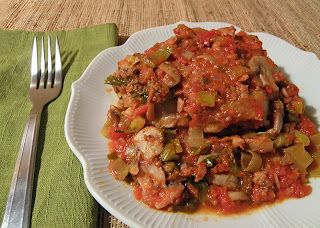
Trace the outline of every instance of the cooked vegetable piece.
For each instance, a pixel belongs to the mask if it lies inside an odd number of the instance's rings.
[[[215,158],[216,160],[217,156],[216,154],[213,154],[209,156],[205,159],[205,162],[209,168],[214,167],[215,163]]]
[[[150,57],[151,60],[155,60],[160,58],[164,60],[169,59],[167,58],[171,55],[172,51],[172,48],[164,44],[162,45],[161,45],[157,51],[152,55]]]
[[[161,161],[166,162],[174,160],[178,160],[179,158],[179,157],[176,153],[175,147],[173,142],[171,141],[165,144],[165,146],[164,151],[161,153],[160,158]]]
[[[132,92],[131,97],[134,98],[141,98],[142,102],[141,103],[145,104],[147,101],[148,97],[148,93],[146,91],[142,90],[143,91],[138,91]]]
[[[252,71],[259,72],[260,79],[262,82],[263,86],[268,86],[275,92],[279,91],[279,87],[276,84],[273,77],[273,74],[279,71],[277,66],[272,62],[272,60],[266,57],[262,56],[255,56],[250,59],[250,60],[248,64],[249,67]]]
[[[155,66],[155,65],[151,60],[147,59],[142,59],[143,62],[149,67],[154,68]]]
[[[196,149],[193,153],[196,155],[203,154],[207,154],[210,150],[212,145],[211,143],[207,143],[203,145]]]
[[[116,153],[111,153],[107,155],[108,160],[114,160],[118,158],[118,157]]]
[[[199,192],[199,196],[198,198],[200,202],[200,203],[204,203],[207,197],[208,192],[209,188],[209,186],[207,182],[206,181],[202,181],[200,182],[196,182],[192,183],[195,188],[196,186],[196,190],[197,188]]]
[[[109,121],[107,120],[105,124],[103,126],[100,132],[104,137],[108,138],[108,128],[112,126],[111,125]]]
[[[151,120],[150,121],[155,119],[155,108],[153,103],[150,103],[148,106],[147,113],[146,111],[146,116],[147,120]]]
[[[142,129],[144,127],[145,123],[146,122],[144,118],[140,116],[137,116],[130,124],[129,130],[132,132],[138,131]]]
[[[216,153],[212,154],[200,155],[198,159],[197,164],[202,163],[200,162],[205,162],[207,165],[207,167],[213,167],[215,164],[215,159],[219,156],[217,155],[219,154]]]
[[[178,138],[174,138],[176,139],[172,139],[172,144],[173,142],[176,153],[182,153],[183,151],[183,149]]]
[[[195,212],[199,207],[200,203],[199,200],[195,199],[196,198],[192,198],[189,200],[185,201],[173,206],[173,210],[174,212],[178,212],[191,213]]]
[[[168,162],[162,166],[165,171],[165,172],[170,173],[173,171],[174,171],[174,170],[176,166],[174,162]]]
[[[290,106],[287,106],[287,111],[291,113],[292,114],[303,114],[305,109],[305,107],[302,101],[302,99],[296,99],[290,102]]]
[[[292,158],[298,166],[301,166],[302,168],[306,168],[312,163],[313,159],[310,154],[306,151],[304,145],[302,144],[297,144],[290,147],[284,149],[284,153],[288,156]]]
[[[157,71],[156,71],[159,78],[163,83],[164,84],[170,88],[175,86],[180,83],[181,79],[181,74],[175,66],[169,62],[165,61],[158,66]]]
[[[281,133],[275,138],[274,143],[275,148],[287,147],[293,142],[289,140],[284,133]]]
[[[309,137],[310,139],[310,146],[308,147],[308,151],[309,151],[313,159],[313,163],[309,166],[309,173],[311,177],[320,177],[320,135],[319,133]]]
[[[201,91],[196,95],[198,95],[198,99],[197,100],[199,104],[203,106],[214,107],[215,105],[215,93],[213,92],[205,91]]]
[[[109,169],[112,174],[115,178],[117,180],[122,180],[129,174],[130,166],[123,161],[120,157],[119,157],[114,160],[111,160],[109,165]]]
[[[253,173],[257,171],[261,168],[262,163],[262,159],[260,155],[258,153],[251,151],[247,152],[242,152],[241,155],[241,167],[244,171],[248,172]]]
[[[229,198],[233,201],[244,201],[249,200],[249,198],[244,192],[238,191],[229,191],[228,194]]]
[[[296,130],[292,131],[291,134],[293,134],[295,138],[294,139],[294,143],[297,144],[303,144],[304,146],[308,146],[310,143],[309,137],[305,134],[300,131]]]
[[[197,127],[189,127],[188,132],[188,136],[187,141],[189,146],[192,147],[199,147],[203,145],[204,143],[204,137],[203,130],[201,128]]]
[[[110,75],[110,77],[109,75],[105,81],[105,84],[108,84],[118,86],[127,85],[129,81],[127,79],[113,76],[114,75]]]
[[[281,130],[283,126],[284,108],[283,102],[279,100],[275,100],[273,103],[273,127],[267,131],[271,136],[275,136],[280,133]]]
[[[270,138],[265,135],[256,135],[252,137],[245,137],[244,139],[246,143],[246,147],[248,151],[252,151],[262,153],[270,152],[273,151],[273,142]]]

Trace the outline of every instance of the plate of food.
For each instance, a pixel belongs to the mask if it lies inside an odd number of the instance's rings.
[[[319,82],[320,62],[315,54],[303,51],[275,36],[264,33],[248,33],[237,27],[227,23],[209,22],[190,23],[182,21],[175,24],[143,30],[132,35],[124,45],[103,50],[89,65],[79,80],[73,83],[71,97],[65,120],[65,133],[68,144],[83,166],[85,183],[89,191],[102,207],[131,227],[210,227],[216,225],[220,227],[246,226],[253,227],[320,227],[320,185],[319,172],[320,137],[318,126],[320,105],[315,98],[320,97]]]

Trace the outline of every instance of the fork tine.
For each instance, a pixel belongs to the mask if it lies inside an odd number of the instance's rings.
[[[58,41],[58,37],[56,37],[55,48],[55,75],[54,86],[61,86],[62,84],[62,71],[60,51]]]
[[[36,37],[34,37],[32,53],[31,64],[31,78],[30,87],[33,88],[37,88],[38,80],[38,68],[37,51],[37,41]]]
[[[41,52],[40,69],[40,81],[39,88],[43,88],[45,84],[45,66],[44,49],[44,45],[43,36],[41,39]]]
[[[47,84],[47,88],[51,88],[52,86],[52,67],[51,52],[51,47],[50,49],[51,43],[50,36],[48,36],[48,49],[47,53],[48,51],[47,64],[48,73]]]
[[[23,135],[15,167],[8,198],[3,218],[3,222],[1,227],[29,227],[30,223],[32,200],[34,168],[36,157],[36,152],[42,112],[45,105],[51,102],[59,96],[62,90],[62,76],[60,51],[57,38],[56,41],[56,60],[55,64],[56,68],[56,76],[57,80],[53,88],[45,87],[45,83],[48,81],[44,78],[45,72],[45,67],[43,37],[42,38],[41,47],[42,45],[41,56],[41,85],[37,86],[39,78],[38,76],[37,49],[37,38],[34,38],[31,62],[31,80],[29,92],[29,99],[33,105],[28,118]]]

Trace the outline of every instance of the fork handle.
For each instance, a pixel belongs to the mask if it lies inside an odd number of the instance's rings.
[[[34,171],[36,153],[40,122],[43,106],[36,106],[31,109],[24,131],[17,159],[12,181],[1,228],[14,227],[21,227],[25,228],[30,226],[30,219],[32,199],[32,190]]]

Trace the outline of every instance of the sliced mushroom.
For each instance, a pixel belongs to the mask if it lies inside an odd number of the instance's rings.
[[[277,100],[273,102],[273,127],[266,132],[270,134],[273,136],[274,136],[280,133],[281,130],[283,125],[284,111],[284,106],[282,102],[283,101]]]
[[[119,122],[120,122],[121,110],[117,107],[113,105],[111,105],[109,110],[107,114],[108,119],[109,119],[113,126],[118,126]]]
[[[166,61],[166,62],[161,63],[158,67],[156,71],[156,74],[161,81],[167,86],[170,88],[176,86],[181,80],[181,74],[177,68],[172,64],[171,63]]]
[[[273,77],[273,74],[279,72],[279,70],[277,66],[272,62],[272,60],[266,57],[262,56],[254,56],[249,60],[248,65],[250,69],[251,70],[255,72],[259,72],[259,76],[263,86],[264,87],[268,85],[271,89],[275,92],[279,91],[279,87],[276,84]]]

